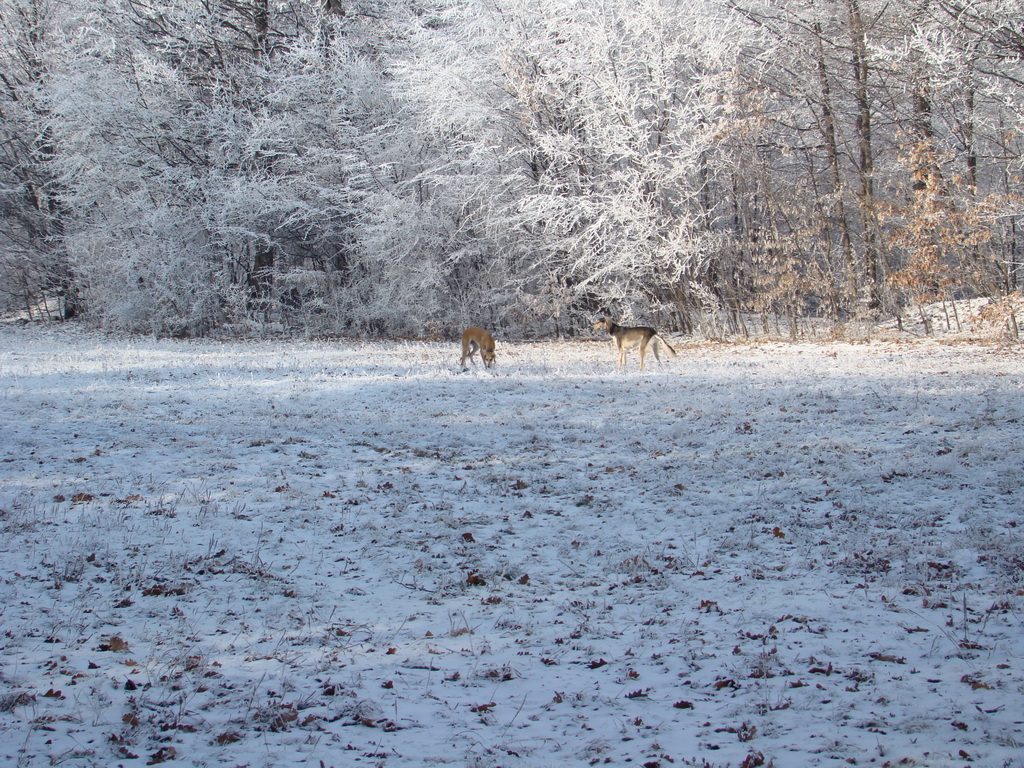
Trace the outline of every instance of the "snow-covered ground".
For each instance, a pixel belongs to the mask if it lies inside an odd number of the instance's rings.
[[[503,343],[495,372],[458,372],[456,343],[193,342],[106,338],[68,326],[7,327],[0,332],[0,761],[8,765],[387,766],[908,766],[1024,766],[1024,360],[1020,347],[892,341],[857,344],[680,344],[677,359],[617,373],[606,341]]]

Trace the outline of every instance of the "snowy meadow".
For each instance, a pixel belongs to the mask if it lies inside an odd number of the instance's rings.
[[[69,325],[0,328],[0,762],[10,765],[381,766],[930,766],[1024,766],[1024,359],[1018,346],[890,340],[850,344],[715,344],[676,340],[680,356],[619,372],[605,340],[506,343],[499,337],[496,369],[459,371],[457,343],[201,342],[103,337]]]

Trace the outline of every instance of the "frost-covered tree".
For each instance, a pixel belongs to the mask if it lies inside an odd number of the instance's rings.
[[[950,179],[971,192],[972,201],[988,208],[987,222],[992,236],[987,247],[975,249],[967,275],[973,277],[968,284],[978,296],[1011,295],[1024,289],[1024,244],[1020,224],[1024,211],[1024,192],[1021,188],[1024,154],[1024,41],[1020,3],[1010,0],[937,0],[931,7],[931,24],[934,31],[925,50],[937,85],[936,110],[949,129],[952,141],[941,149],[953,152],[959,162],[954,170],[962,179]]]
[[[722,14],[674,0],[593,4],[568,0],[504,0],[498,3],[472,3],[434,17],[410,43],[408,64],[396,70],[395,88],[405,107],[397,117],[395,137],[405,134],[413,162],[402,163],[380,221],[379,243],[395,234],[388,220],[408,223],[398,240],[417,270],[410,284],[442,301],[431,312],[458,322],[493,315],[522,327],[535,318],[573,329],[581,316],[609,310],[626,316],[674,313],[682,326],[691,322],[697,294],[714,257],[714,213],[702,193],[706,178],[705,156],[722,113],[715,83],[733,66],[726,42],[731,30]],[[459,302],[454,317],[444,306]]]
[[[30,314],[70,316],[76,311],[74,279],[63,256],[60,237],[64,215],[59,203],[59,181],[52,164],[55,154],[51,121],[42,94],[52,80],[61,76],[63,57],[69,38],[89,17],[88,9],[50,0],[6,0],[0,8],[0,308],[17,308]]]
[[[365,155],[374,174],[368,187],[352,260],[351,283],[345,292],[347,310],[364,329],[404,334],[449,335],[462,325],[479,324],[497,327],[519,325],[511,316],[518,303],[514,237],[496,219],[514,176],[508,156],[507,125],[493,52],[495,29],[481,23],[478,6],[448,8],[446,4],[395,4],[389,8],[388,25],[396,31],[381,53],[387,60],[389,101],[380,103],[375,127],[362,133]]]
[[[459,0],[230,0],[91,0],[72,6],[47,0],[9,0],[0,10],[0,286],[33,312],[42,297],[74,297],[91,319],[113,328],[196,335],[219,327],[441,336],[472,322],[516,332],[570,331],[600,312],[670,324],[679,329],[748,330],[750,319],[798,334],[803,317],[875,318],[930,297],[1005,296],[1021,289],[1024,74],[1018,4],[1009,0],[702,0]],[[958,216],[956,233],[938,240],[924,237],[938,210]]]
[[[707,172],[707,154],[722,114],[722,101],[714,95],[735,64],[725,41],[730,35],[730,23],[707,6],[666,0],[593,4],[571,0],[510,3],[505,15],[513,22],[502,50],[506,88],[510,91],[517,120],[516,153],[529,179],[516,201],[515,222],[539,260],[536,266],[553,296],[564,296],[570,306],[586,312],[608,310],[625,317],[673,312],[686,325],[694,305],[694,288],[704,281],[714,257],[713,211],[702,194]]]
[[[950,295],[991,295],[998,276],[997,263],[1012,263],[1018,246],[1010,207],[1020,153],[1014,125],[1019,125],[1020,88],[1013,57],[995,58],[994,47],[1006,52],[1007,38],[995,34],[994,6],[1010,7],[1008,3],[884,3],[873,0],[733,0],[730,5],[761,37],[745,50],[742,80],[756,97],[735,112],[758,125],[753,136],[745,130],[725,135],[718,149],[731,146],[736,186],[715,191],[717,199],[734,199],[736,217],[729,244],[734,251],[735,276],[726,289],[746,308],[795,318],[813,312],[843,318],[897,312],[905,296],[892,279],[916,253],[894,227],[913,206],[925,178],[938,168],[913,168],[907,159],[943,158],[944,194],[960,197],[949,205],[972,216],[978,231],[969,254],[970,268],[960,269]],[[991,14],[982,35],[978,13],[983,7]],[[983,210],[1003,212],[985,220]]]
[[[354,127],[375,77],[336,28],[342,22],[317,14],[301,17],[296,7],[239,2],[222,7],[130,2],[131,25],[115,28],[80,52],[70,73],[50,89],[68,205],[76,214],[67,234],[68,251],[83,282],[83,291],[93,315],[111,327],[193,335],[225,323],[291,323],[312,330],[333,330],[343,322],[334,312],[335,273],[345,270],[358,181],[365,174]]]

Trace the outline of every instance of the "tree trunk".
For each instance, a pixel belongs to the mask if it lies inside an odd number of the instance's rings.
[[[872,134],[872,108],[869,92],[869,66],[866,28],[861,13],[859,0],[847,0],[849,31],[851,37],[852,63],[854,83],[854,95],[857,111],[855,123],[858,154],[857,168],[860,182],[858,192],[864,251],[864,258],[870,291],[869,308],[880,311],[884,302],[886,271],[881,255],[875,197]]]
[[[842,174],[831,93],[822,40],[822,32],[820,22],[814,24],[817,66],[822,110],[822,130],[833,186],[833,216],[839,229],[840,246],[845,274],[847,301],[855,301],[858,289],[858,279],[849,224],[845,208]]]

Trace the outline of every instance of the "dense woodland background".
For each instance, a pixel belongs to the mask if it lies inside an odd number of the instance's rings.
[[[194,336],[224,330],[443,336],[469,321],[514,334],[571,333],[600,313],[660,323],[679,331],[747,332],[752,324],[797,333],[809,317],[834,323],[915,315],[927,304],[953,306],[951,299],[988,297],[993,313],[1012,306],[1024,282],[1022,127],[1024,123],[1024,15],[1017,0],[81,0],[0,0],[0,291],[5,308],[56,316],[80,315],[107,329]]]

